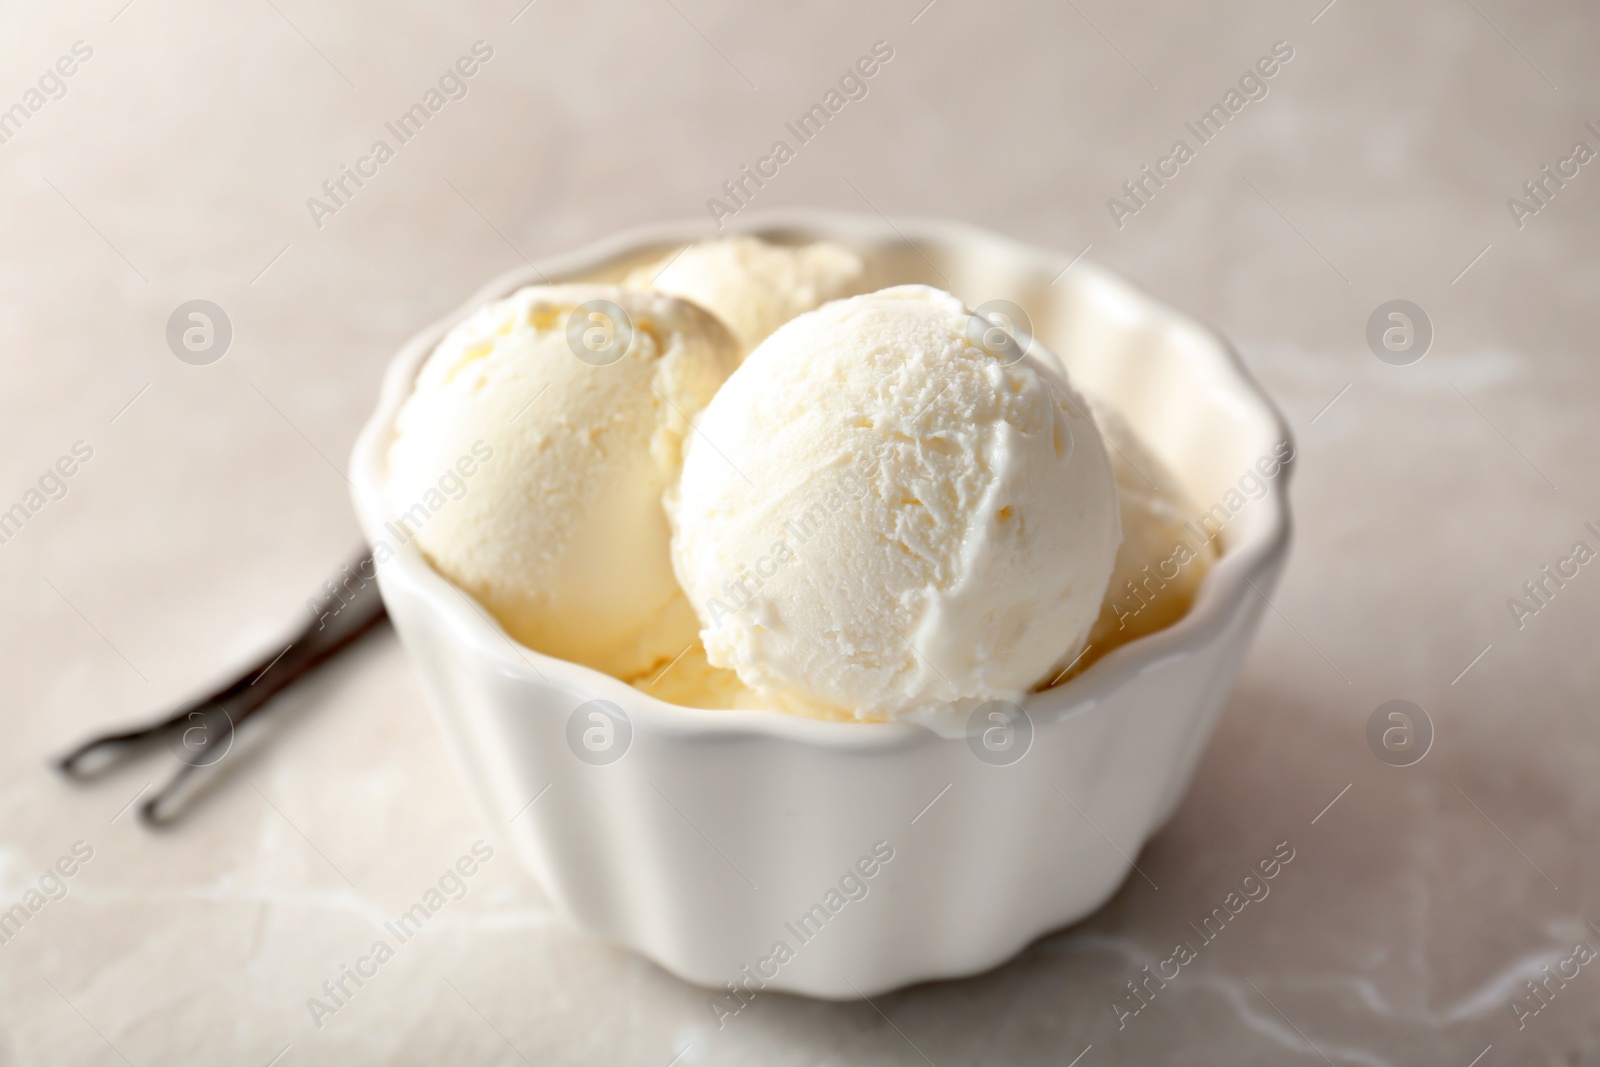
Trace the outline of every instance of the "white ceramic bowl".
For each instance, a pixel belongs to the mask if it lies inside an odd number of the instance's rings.
[[[750,991],[766,988],[830,998],[866,996],[921,980],[970,975],[1001,963],[1041,934],[1085,916],[1117,890],[1146,840],[1169,818],[1186,787],[1285,559],[1289,541],[1286,469],[1263,500],[1248,502],[1227,520],[1224,552],[1182,622],[1113,651],[1071,681],[1026,699],[1033,738],[1022,759],[1000,766],[977,757],[973,745],[908,724],[838,724],[764,711],[698,710],[661,702],[605,674],[523,648],[407,545],[377,569],[384,599],[482,816],[507,836],[558,907],[584,930],[637,951],[708,992],[708,1010],[725,1025]],[[949,289],[973,306],[998,297],[1022,306],[1080,386],[1113,402],[1203,505],[1239,499],[1227,491],[1289,435],[1280,417],[1222,338],[1085,260],[1061,273],[1071,258],[958,224],[900,222],[813,211],[744,218],[736,228],[778,240],[832,239],[861,251],[881,284],[921,282]],[[393,542],[382,493],[393,420],[421,363],[450,326],[484,303],[538,280],[616,279],[631,266],[711,232],[704,222],[648,227],[499,278],[401,350],[387,374],[378,408],[355,445],[352,468],[357,510],[368,540]],[[568,739],[597,723],[575,709],[597,698],[624,709],[628,727],[611,726],[612,763],[581,759]]]

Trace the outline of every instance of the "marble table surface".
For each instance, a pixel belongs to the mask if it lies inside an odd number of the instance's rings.
[[[1595,343],[1600,324],[1600,80],[1592,3],[1249,1],[1195,7],[1079,0],[1057,5],[928,0],[759,7],[701,0],[478,0],[468,4],[17,0],[0,13],[0,344],[0,511],[21,502],[29,516],[0,546],[0,907],[39,905],[0,948],[0,1064],[922,1064],[1568,1064],[1600,1062],[1600,974],[1578,946],[1600,946],[1598,567],[1577,561],[1575,542],[1599,548]],[[319,1029],[306,1003],[396,913],[491,830],[474,819],[397,641],[387,631],[287,699],[269,738],[230,756],[231,772],[177,828],[148,832],[129,806],[168,773],[169,759],[133,763],[86,787],[64,783],[48,762],[84,733],[166,709],[276,642],[325,574],[359,542],[342,469],[397,345],[499,271],[642,222],[694,216],[880,40],[894,57],[751,201],[963,220],[1104,262],[1226,331],[1287,414],[1299,441],[1294,557],[1183,805],[1138,858],[1142,870],[1102,910],[988,974],[840,1005],[772,995],[719,1032],[700,992],[636,957],[570,932],[507,848],[482,867],[470,890]],[[1202,957],[1119,1027],[1116,999],[1280,840],[1297,858]],[[165,332],[175,308],[198,298],[222,307],[233,331],[225,356],[202,366],[176,359]],[[371,144],[479,43],[490,54],[392,158],[365,165]],[[1396,298],[1418,305],[1433,334],[1425,359],[1378,358],[1366,335],[1375,310]],[[1400,768],[1366,740],[1375,709],[1410,700],[1434,732],[1426,757]],[[1228,123],[1202,142],[1187,128],[1238,88]],[[322,187],[360,164],[370,177],[331,203]],[[1269,78],[1246,77],[1275,46],[1293,53]],[[1123,189],[1149,167],[1169,170],[1134,201]]]

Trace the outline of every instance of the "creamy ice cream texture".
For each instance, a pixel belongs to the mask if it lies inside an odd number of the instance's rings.
[[[1217,557],[1216,541],[1194,537],[1188,523],[1198,512],[1170,469],[1148,448],[1120,414],[1104,402],[1089,397],[1090,410],[1106,442],[1116,482],[1123,534],[1101,611],[1091,629],[1085,653],[1073,670],[1079,672],[1116,647],[1174,624],[1187,613],[1203,579]]]
[[[730,382],[715,411],[705,411],[735,365],[784,323],[862,286],[866,273],[856,254],[829,242],[790,248],[739,236],[699,243],[629,275],[626,286],[534,286],[485,308],[450,332],[425,365],[395,427],[388,496],[398,524],[447,578],[474,597],[522,644],[608,672],[665,701],[707,708],[777,708],[831,719],[885,718],[930,704],[962,705],[1071,677],[1115,647],[1181,619],[1217,552],[1183,533],[1192,507],[1176,480],[1113,409],[1072,392],[1054,355],[1036,344],[1028,360],[1010,367],[973,347],[965,310],[953,296],[917,286],[885,291],[806,318]],[[618,304],[635,328],[620,359],[580,358],[568,331],[581,304],[598,299]],[[1107,555],[1107,513],[1121,528],[1107,585],[1090,563]],[[463,495],[437,508],[441,480],[466,461],[474,476],[448,479]],[[692,418],[709,432],[691,453],[682,490],[678,476]],[[664,495],[689,533],[672,557]],[[1063,442],[1078,465],[1067,478],[1047,461]],[[1116,508],[1105,508],[1108,463]],[[1175,545],[1195,549],[1175,568]],[[690,607],[672,565],[697,599]],[[593,326],[580,312],[579,337]],[[719,455],[718,437],[737,444]]]
[[[628,274],[626,285],[668,293],[691,301],[712,312],[730,328],[746,355],[785,322],[826,302],[859,292],[865,272],[861,258],[848,249],[828,241],[793,247],[773,244],[746,235],[698,242]]]
[[[397,421],[390,452],[389,506],[435,568],[485,607],[517,642],[627,679],[657,669],[694,642],[697,622],[672,573],[662,492],[677,479],[689,419],[699,414],[737,363],[737,343],[717,319],[691,303],[661,294],[606,285],[532,286],[484,308],[449,332],[423,366]],[[414,508],[463,457],[481,456],[486,449],[493,457],[477,466],[462,495],[429,514]],[[623,311],[621,326],[612,314],[579,306],[606,300]]]
[[[1116,483],[1123,540],[1118,548],[1110,582],[1081,655],[1067,665],[1071,668],[1043,681],[1053,685],[1072,679],[1115,648],[1176,623],[1188,612],[1205,576],[1218,557],[1217,542],[1194,537],[1186,521],[1198,512],[1168,466],[1152,453],[1122,416],[1105,402],[1087,396],[1088,407],[1106,443]],[[634,682],[641,691],[675,704],[712,709],[757,709],[772,703],[744,685],[735,672],[712,666],[698,641],[677,665]],[[795,704],[787,710],[829,718],[846,718],[830,710]]]
[[[706,658],[776,706],[874,719],[895,717],[924,708],[1018,698],[1076,655],[1099,611],[1120,540],[1117,493],[1110,461],[1081,398],[1045,362],[1029,357],[1008,363],[973,343],[969,311],[953,296],[924,286],[903,286],[826,305],[786,324],[749,355],[698,419],[677,488],[668,492],[674,569],[699,617]]]

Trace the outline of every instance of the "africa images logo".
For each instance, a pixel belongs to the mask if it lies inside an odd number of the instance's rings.
[[[338,174],[322,183],[322,196],[308,197],[306,204],[311,219],[317,229],[324,227],[324,218],[338,214],[370,180],[377,176],[381,167],[396,156],[398,147],[403,146],[416,137],[428,122],[451,102],[464,99],[470,91],[469,81],[494,57],[494,48],[480,39],[471,46],[470,55],[463,55],[437,79],[437,85],[426,90],[421,99],[383,126],[394,141],[394,146],[385,138],[376,139],[365,154],[357,158],[353,167],[341,163]]]
[[[1261,56],[1223,95],[1220,101],[1205,111],[1193,122],[1185,121],[1184,126],[1195,142],[1192,146],[1186,137],[1178,137],[1167,154],[1157,159],[1154,165],[1143,165],[1138,176],[1122,183],[1123,197],[1108,197],[1107,206],[1112,221],[1120,231],[1126,224],[1126,220],[1142,211],[1162,188],[1180,174],[1182,167],[1196,158],[1200,149],[1218,137],[1229,122],[1244,110],[1249,103],[1265,99],[1270,92],[1269,83],[1296,54],[1290,42],[1281,39],[1273,44],[1269,54]]]

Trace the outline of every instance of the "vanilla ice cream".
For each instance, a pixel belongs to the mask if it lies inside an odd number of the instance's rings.
[[[769,707],[769,703],[744,685],[734,672],[712,666],[707,659],[703,646],[696,638],[688,649],[675,661],[631,680],[631,684],[641,692],[673,704],[711,710],[760,709]]]
[[[663,665],[694,641],[697,623],[673,576],[662,493],[677,478],[688,421],[699,413],[738,362],[737,342],[710,313],[670,296],[611,285],[532,286],[484,308],[449,332],[423,366],[396,423],[386,495],[396,529],[415,540],[434,567],[488,610],[513,638],[532,648],[627,678]],[[457,500],[440,495],[441,478],[463,488]]]
[[[860,292],[864,271],[863,261],[852,251],[828,241],[799,246],[775,245],[747,235],[701,241],[627,275],[626,285],[661,291],[693,301],[717,316],[732,330],[745,355],[787,321],[826,302]]]
[[[1148,449],[1125,420],[1105,403],[1090,399],[1090,410],[1106,441],[1117,485],[1123,535],[1103,605],[1089,636],[1089,644],[1074,671],[1079,671],[1114,648],[1177,622],[1187,612],[1207,571],[1218,557],[1215,541],[1195,536],[1188,520],[1198,512],[1167,466]]]
[[[1121,536],[1112,466],[1083,401],[1057,373],[1031,355],[1010,363],[974,345],[971,316],[956,297],[925,286],[903,286],[826,305],[786,324],[750,354],[696,421],[701,432],[688,442],[679,488],[667,496],[674,569],[702,623],[701,635],[709,665],[729,669],[774,706],[830,710],[872,720],[1020,695],[1076,654],[1099,610]]]

